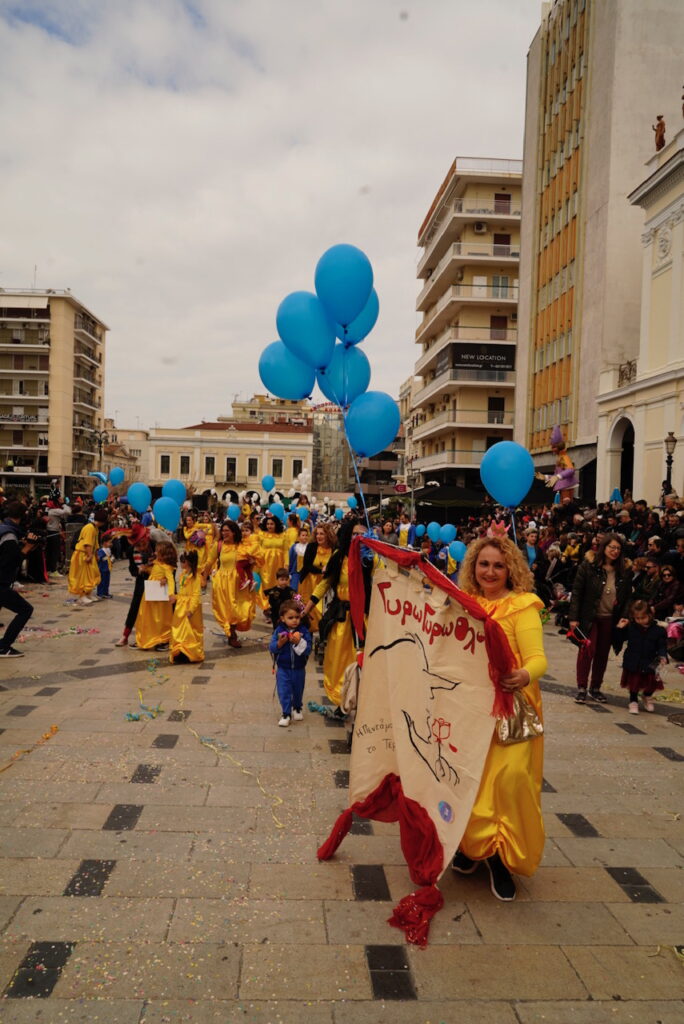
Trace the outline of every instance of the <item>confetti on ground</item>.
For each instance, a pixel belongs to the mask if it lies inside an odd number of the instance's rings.
[[[12,756],[9,761],[0,767],[0,773],[7,770],[20,759],[29,754],[38,747],[42,745],[53,737],[58,732],[58,725],[52,725],[46,733],[30,747],[17,750]]]
[[[664,702],[681,704],[684,703],[684,693],[680,690],[673,690],[668,692],[662,691],[658,692],[656,698],[659,703]]]
[[[51,630],[44,627],[37,626],[25,628],[18,638],[18,643],[23,644],[28,640],[43,639],[52,639],[75,635],[89,635],[98,634],[100,631],[96,628],[80,626],[72,626],[66,629],[60,630]]]
[[[128,721],[139,721],[145,717],[153,719],[162,714],[163,710],[160,704],[153,708],[143,703],[143,693],[142,689],[138,689],[139,704],[140,712],[126,712],[124,718]]]

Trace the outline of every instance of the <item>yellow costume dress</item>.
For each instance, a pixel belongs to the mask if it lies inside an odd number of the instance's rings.
[[[542,857],[545,837],[541,806],[543,755],[543,736],[511,745],[503,745],[494,733],[487,756],[479,789],[460,848],[465,855],[474,860],[486,859],[498,852],[504,864],[513,873],[529,877],[534,873]],[[530,682],[521,692],[542,718],[542,702],[538,679],[546,670],[547,663],[543,647],[543,635],[539,611],[544,605],[536,595],[529,593],[512,593],[496,601],[489,601],[477,595],[476,600],[502,628],[508,640],[518,667],[523,667],[530,672]]]
[[[202,597],[201,578],[198,571],[194,576],[189,572],[184,572],[179,581],[176,603],[173,607],[169,661],[173,663],[175,655],[182,653],[192,662],[200,662],[204,660],[203,636],[204,632],[201,602]]]
[[[135,627],[137,649],[151,649],[160,644],[168,643],[171,638],[171,627],[173,616],[173,607],[168,601],[152,602],[147,602],[143,593]],[[175,594],[175,579],[173,569],[167,565],[155,562],[148,577],[150,581],[166,581],[168,594]]]
[[[200,529],[204,532],[206,537],[205,546],[206,552],[204,562],[207,573],[217,559],[218,537],[215,524],[209,523],[198,524]]]
[[[339,707],[341,698],[345,670],[356,658],[350,613],[348,609],[343,621],[333,623],[327,635],[323,667],[325,691],[332,702]],[[336,592],[339,600],[346,603],[350,601],[348,567],[348,556],[343,559]],[[312,598],[320,602],[332,585],[330,579],[324,577],[313,591]]]
[[[185,540],[185,548],[186,552],[195,551],[198,557],[198,571],[202,573],[208,561],[211,550],[212,536],[212,530],[207,528],[211,525],[197,523],[192,527],[184,527],[183,533]],[[199,547],[189,540],[198,530],[205,534],[205,543]]]
[[[290,549],[297,541],[299,536],[300,530],[299,528],[290,526],[284,530],[286,541],[285,551],[289,554]]]
[[[264,609],[269,608],[269,601],[265,594],[266,590],[275,586],[276,581],[275,577],[276,571],[286,565],[288,548],[286,546],[285,532],[279,534],[266,532],[261,532],[259,538],[263,563],[260,572],[262,583],[258,595],[259,604]]]
[[[83,526],[74,551],[71,557],[68,579],[68,589],[70,593],[79,597],[89,595],[97,586],[102,578],[97,563],[96,553],[99,545],[97,528],[93,523],[88,523]],[[86,549],[90,548],[91,561],[86,561]]]
[[[239,590],[237,562],[250,556],[257,560],[252,569],[258,571],[261,558],[258,547],[250,541],[251,551],[244,543],[237,545],[223,542],[220,549],[218,568],[213,577],[212,588],[212,609],[214,616],[225,632],[226,636],[230,636],[232,627],[239,631],[244,632],[250,630],[256,611],[256,593],[249,589]]]
[[[321,582],[333,549],[318,546],[314,560],[313,569],[304,579],[300,581],[298,591],[305,605]],[[310,629],[312,633],[317,632],[322,611],[316,604],[309,615]]]

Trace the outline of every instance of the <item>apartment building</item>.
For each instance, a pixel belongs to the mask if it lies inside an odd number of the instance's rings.
[[[486,449],[501,439],[512,439],[516,356],[522,161],[515,160],[457,157],[439,189],[418,234],[418,246],[423,249],[416,274],[423,283],[415,306],[422,316],[415,337],[422,350],[413,372],[423,380],[412,396],[410,469],[425,484],[428,480],[461,487],[479,485],[479,465]]]
[[[97,433],[102,427],[106,326],[67,290],[9,289],[0,289],[0,480],[5,490],[46,490],[52,478],[57,478],[66,493],[83,487],[90,471],[98,468]]]
[[[639,349],[641,254],[634,242],[640,231],[640,212],[626,201],[653,147],[652,125],[658,113],[682,117],[672,102],[681,79],[681,48],[673,43],[684,38],[684,6],[680,0],[556,0],[542,5],[542,22],[528,53],[522,212],[518,364],[518,393],[527,397],[515,405],[515,439],[530,449],[538,467],[553,466],[549,445],[553,425],[560,424],[580,475],[582,496],[604,500],[609,496],[596,491],[599,380],[604,371],[630,366]]]
[[[312,491],[318,495],[339,496],[352,493],[357,489],[349,446],[345,437],[343,413],[335,403],[325,402],[313,406],[313,436]]]

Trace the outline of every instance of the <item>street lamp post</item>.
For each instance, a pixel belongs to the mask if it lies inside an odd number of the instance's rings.
[[[674,452],[677,445],[677,439],[674,435],[673,431],[669,431],[664,440],[664,444],[666,453],[666,483],[667,493],[669,494],[671,490],[671,485],[673,458]]]
[[[106,430],[94,429],[90,431],[98,449],[98,469],[102,471],[103,451],[104,445],[108,444],[110,439]]]

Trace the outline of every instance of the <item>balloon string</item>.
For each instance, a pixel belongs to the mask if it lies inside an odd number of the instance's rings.
[[[511,522],[512,528],[513,540],[517,547],[517,541],[515,521],[515,510],[512,506],[509,510],[511,515]]]
[[[346,420],[346,414],[338,397],[333,386],[329,385],[336,404],[342,413],[343,417],[344,434],[349,450],[353,468],[363,509],[364,516],[366,523],[367,529],[370,533],[371,528],[364,492],[361,483],[354,451],[348,438]],[[346,365],[342,372],[346,374]]]

